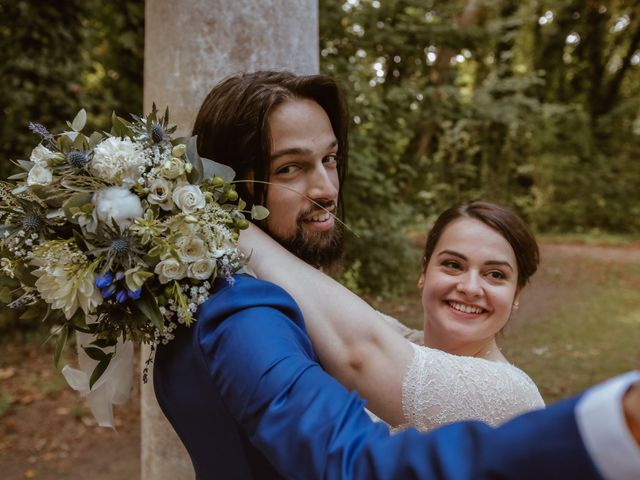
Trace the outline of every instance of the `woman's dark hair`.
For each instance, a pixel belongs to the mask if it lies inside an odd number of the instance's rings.
[[[534,236],[524,221],[514,212],[497,204],[481,201],[477,201],[451,208],[445,211],[439,216],[428,234],[423,259],[423,269],[427,267],[436,245],[446,227],[454,220],[464,217],[478,220],[501,234],[511,246],[515,254],[518,270],[517,286],[519,290],[526,285],[532,275],[536,272],[539,262],[539,249]]]
[[[229,77],[215,86],[208,95],[201,106],[194,125],[193,134],[198,136],[197,143],[199,155],[231,167],[235,170],[237,179],[269,180],[271,138],[268,123],[269,115],[275,107],[288,100],[299,98],[311,99],[318,103],[327,114],[337,139],[339,156],[338,171],[341,192],[345,179],[348,161],[348,113],[345,97],[335,80],[325,75],[298,76],[288,72],[261,71]],[[259,183],[248,184],[241,183],[236,185],[239,194],[247,203],[249,208],[255,204],[265,204],[267,186]],[[340,193],[338,204],[339,216],[343,216],[344,204]]]

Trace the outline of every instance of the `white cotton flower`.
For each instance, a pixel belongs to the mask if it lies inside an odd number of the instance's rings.
[[[89,166],[90,171],[96,176],[111,183],[120,184],[133,185],[141,175],[141,167],[146,164],[146,160],[142,150],[141,146],[133,142],[127,137],[123,139],[116,137],[109,137],[97,145],[94,150],[94,154]]]
[[[41,144],[40,144],[33,149],[30,157],[30,161],[36,165],[47,166],[48,164],[48,160],[55,154],[51,151]]]
[[[51,170],[47,168],[45,164],[35,164],[29,171],[27,178],[27,185],[31,186],[34,185],[46,185],[50,184],[53,180],[53,175]]]
[[[195,185],[185,184],[175,189],[172,196],[174,202],[184,213],[189,214],[193,213],[197,210],[203,208],[206,204],[205,199],[199,187]]]
[[[207,280],[215,273],[216,269],[216,261],[211,258],[204,259],[198,260],[190,264],[188,268],[188,276],[195,279],[202,280]]]
[[[150,183],[149,188],[150,193],[148,194],[147,199],[148,203],[159,205],[164,210],[169,211],[173,209],[174,205],[171,195],[171,185],[165,178],[156,178]]]
[[[172,280],[179,280],[185,277],[187,270],[187,265],[172,258],[168,258],[158,263],[155,268],[154,273],[156,273],[161,284],[165,284]]]
[[[131,225],[136,218],[142,217],[144,212],[139,197],[132,193],[125,187],[109,187],[99,191],[94,194],[92,201],[95,207],[95,213],[98,220],[111,226],[113,220],[122,230]]]
[[[180,260],[186,263],[190,263],[202,259],[206,256],[208,256],[208,251],[206,243],[200,237],[194,236],[181,236],[176,243],[177,251]]]

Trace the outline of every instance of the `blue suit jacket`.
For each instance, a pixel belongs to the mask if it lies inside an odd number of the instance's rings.
[[[479,422],[465,422],[444,427],[425,435],[411,429],[391,437],[385,425],[373,423],[364,411],[364,402],[357,394],[348,391],[321,369],[315,356],[298,307],[288,294],[274,284],[238,275],[234,287],[218,283],[210,299],[200,307],[196,324],[191,328],[179,328],[174,341],[158,349],[154,369],[154,383],[159,403],[191,455],[198,479],[235,478],[364,479],[382,478],[463,479],[501,478],[532,479],[591,479],[601,478],[583,446],[574,417],[576,398],[524,415],[496,429]]]

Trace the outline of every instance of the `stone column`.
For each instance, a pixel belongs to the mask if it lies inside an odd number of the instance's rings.
[[[145,15],[144,114],[149,113],[153,102],[161,112],[168,106],[170,110],[170,123],[178,125],[177,136],[189,135],[199,106],[212,87],[221,80],[231,74],[265,69],[286,70],[302,74],[316,73],[319,67],[318,46],[318,1],[312,0],[146,0]],[[141,388],[141,430],[142,442],[141,475],[143,480],[178,480],[195,478],[190,460],[183,446],[158,407],[151,382]],[[146,360],[149,349],[143,349],[142,360]]]

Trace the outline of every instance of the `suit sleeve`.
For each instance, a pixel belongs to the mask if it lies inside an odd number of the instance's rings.
[[[574,412],[576,399],[563,402],[543,411],[533,412],[517,418],[496,429],[479,422],[465,422],[446,426],[428,434],[420,434],[412,429],[392,436],[384,425],[372,422],[363,410],[364,403],[354,392],[349,392],[321,369],[315,358],[308,338],[300,321],[281,309],[262,306],[236,312],[208,331],[200,342],[215,385],[219,390],[230,413],[252,442],[286,478],[315,479],[401,479],[424,478],[479,479],[485,478],[552,479],[596,479],[601,477],[584,448],[577,429]]]

